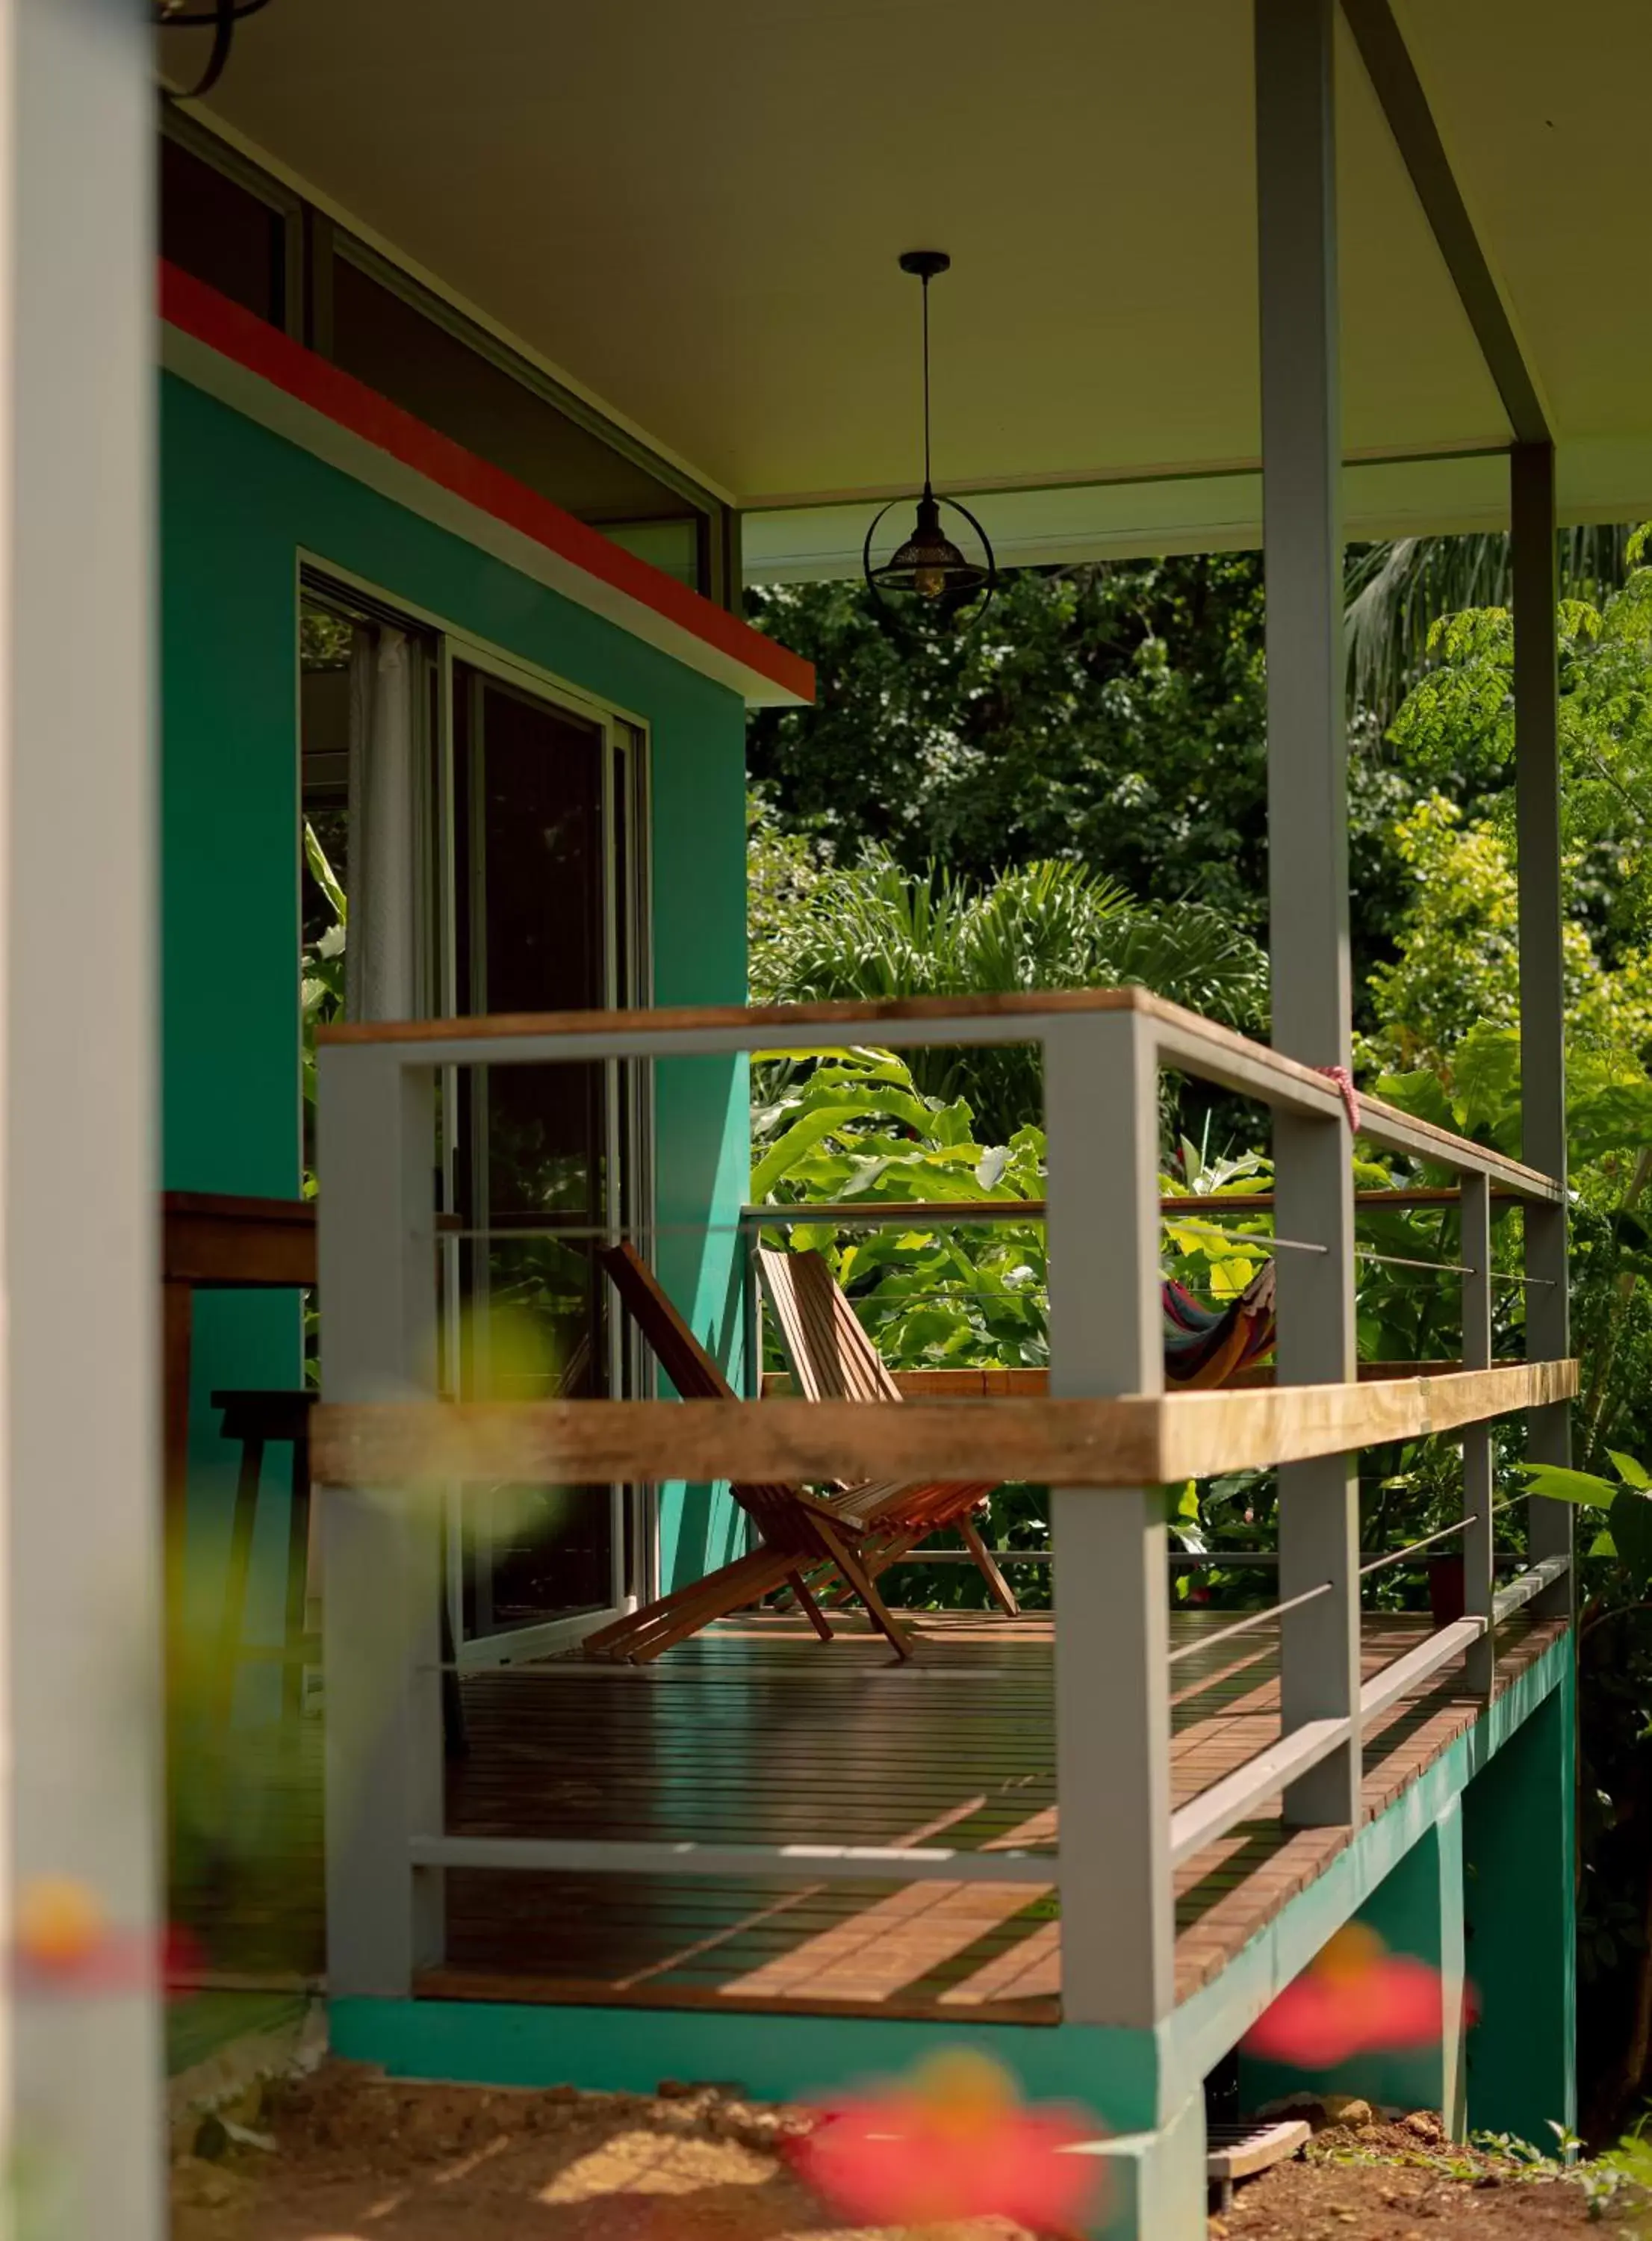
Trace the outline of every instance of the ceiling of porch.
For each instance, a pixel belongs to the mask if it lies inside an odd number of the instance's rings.
[[[1065,491],[1006,510],[1012,557],[1248,541],[1254,530],[1258,405],[1249,8],[1241,0],[609,0],[595,9],[497,0],[477,10],[439,0],[278,0],[245,24],[209,117],[744,506],[780,510],[747,530],[757,559],[792,549],[797,573],[846,543],[870,499],[908,486],[918,456],[917,298],[895,253],[933,243],[955,258],[933,297],[937,478],[960,492]],[[1637,284],[1639,107],[1652,66],[1652,12],[1642,0],[1571,0],[1561,23],[1548,0],[1396,0],[1399,15],[1470,210],[1560,437],[1562,508],[1576,518],[1652,511],[1652,295]],[[1472,452],[1507,441],[1507,422],[1358,57],[1344,33],[1339,77],[1346,451],[1351,460]],[[1349,529],[1463,525],[1502,509],[1497,463],[1461,459],[1353,472]]]

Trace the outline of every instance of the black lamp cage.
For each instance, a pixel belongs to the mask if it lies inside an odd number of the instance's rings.
[[[237,24],[267,6],[269,0],[211,0],[211,4],[203,5],[200,0],[151,0],[152,20],[157,29],[211,29],[214,35],[207,61],[197,83],[176,98],[199,99],[217,84],[228,62]]]
[[[969,614],[978,621],[990,602],[998,581],[995,557],[986,531],[972,512],[955,499],[936,497],[931,471],[928,290],[931,279],[950,268],[950,257],[940,251],[909,251],[899,258],[900,270],[920,278],[922,290],[924,482],[912,530],[887,562],[874,567],[871,554],[878,529],[890,511],[908,500],[892,499],[880,509],[869,525],[863,548],[863,572],[870,590],[886,609],[893,605],[889,593],[910,594],[950,615]],[[978,539],[985,559],[972,559],[946,532],[940,518],[943,506],[961,518]]]

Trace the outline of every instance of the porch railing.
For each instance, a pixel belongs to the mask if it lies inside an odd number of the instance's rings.
[[[1464,1341],[1460,1368],[1361,1381],[1353,1357],[1354,1200],[1345,1099],[1321,1074],[1137,990],[882,1004],[487,1019],[331,1030],[319,1054],[324,1404],[315,1416],[316,1475],[324,1482],[330,1980],[335,1994],[406,1995],[419,1968],[441,1959],[446,1868],[964,1881],[1058,1884],[1062,1917],[1062,2013],[1070,2022],[1141,2027],[1174,2004],[1174,1870],[1282,1790],[1287,1822],[1337,1827],[1358,1821],[1364,1726],[1448,1662],[1466,1654],[1473,1688],[1491,1689],[1497,1626],[1518,1607],[1566,1610],[1569,1521],[1560,1505],[1537,1505],[1531,1568],[1500,1591],[1493,1584],[1492,1421],[1516,1411],[1562,1411],[1576,1388],[1571,1361],[1492,1361],[1492,1192],[1521,1202],[1528,1283],[1555,1284],[1564,1194],[1553,1178],[1368,1098],[1360,1102],[1360,1137],[1459,1178]],[[1057,1850],[625,1843],[460,1837],[445,1832],[440,1693],[441,1539],[417,1490],[482,1475],[525,1482],[1006,1478],[1048,1483],[1060,1592],[1053,1645],[1059,1843]],[[805,1401],[439,1402],[432,1381],[437,1225],[430,1195],[438,1073],[464,1066],[665,1060],[809,1049],[826,1041],[897,1047],[1040,1045],[1049,1167],[1049,1393],[960,1401],[914,1397],[899,1410]],[[1280,1227],[1309,1249],[1281,1257],[1277,1380],[1271,1387],[1166,1394],[1159,1303],[1158,1080],[1166,1068],[1207,1081],[1270,1109]],[[1281,1466],[1278,1606],[1281,1733],[1274,1743],[1173,1813],[1163,1483]],[[1350,1460],[1368,1444],[1449,1432],[1461,1435],[1465,1614],[1368,1679],[1361,1676],[1359,1536]],[[1531,1340],[1564,1319],[1528,1314]]]

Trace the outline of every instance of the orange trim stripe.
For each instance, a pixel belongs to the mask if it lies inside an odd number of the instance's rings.
[[[814,700],[813,666],[753,630],[749,625],[624,549],[502,470],[491,465],[194,277],[162,259],[159,264],[159,314],[164,321],[600,582],[802,701]]]

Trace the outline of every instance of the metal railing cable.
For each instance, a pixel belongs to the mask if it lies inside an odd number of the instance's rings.
[[[1373,1571],[1381,1571],[1389,1564],[1403,1564],[1408,1555],[1415,1555],[1419,1549],[1432,1549],[1435,1542],[1447,1540],[1480,1523],[1481,1510],[1470,1510],[1468,1517],[1459,1517],[1448,1526],[1441,1526],[1438,1533],[1423,1533],[1421,1539],[1406,1542],[1402,1549],[1390,1549],[1357,1569],[1362,1581]],[[1518,1495],[1508,1495],[1499,1502],[1494,1502],[1486,1515],[1495,1517],[1503,1510],[1510,1510],[1522,1497]]]
[[[1437,1542],[1464,1532],[1471,1525],[1481,1522],[1482,1513],[1473,1513],[1397,1549],[1382,1554],[1361,1565],[1359,1576],[1362,1578],[1375,1571],[1393,1565]],[[1493,1505],[1488,1515],[1493,1518],[1524,1497],[1509,1496]]]
[[[1276,1569],[1280,1561],[1278,1550],[1239,1550],[1224,1552],[1171,1550],[1167,1553],[1167,1563],[1174,1569]],[[951,1548],[935,1549],[926,1546],[892,1559],[893,1567],[920,1568],[933,1564],[973,1564],[976,1560],[970,1549]],[[987,1552],[997,1563],[1053,1563],[1056,1552],[1050,1549],[993,1548]],[[1425,1541],[1374,1557],[1364,1550],[1361,1574],[1409,1554],[1428,1543]],[[1523,1553],[1502,1549],[1494,1552],[1494,1562],[1504,1565],[1526,1562]],[[1495,1513],[1526,1497],[1513,1497],[1496,1506]],[[1446,1529],[1449,1533],[1461,1529],[1460,1524]]]
[[[1273,1252],[1291,1250],[1324,1255],[1330,1248],[1323,1243],[1278,1236],[1269,1232],[1227,1231],[1213,1224],[1166,1214],[1163,1218],[1166,1226],[1179,1231],[1199,1233],[1219,1241],[1236,1249],[1245,1248],[1265,1256]]]
[[[1328,1580],[1291,1598],[1265,1607],[1213,1633],[1201,1635],[1197,1640],[1169,1653],[1167,1662],[1171,1664],[1276,1619],[1333,1591],[1333,1583]]]
[[[1400,1549],[1385,1553],[1362,1564],[1357,1575],[1362,1579],[1377,1571],[1401,1562],[1409,1556],[1438,1542],[1465,1532],[1470,1525],[1480,1522],[1480,1513],[1474,1513]]]

